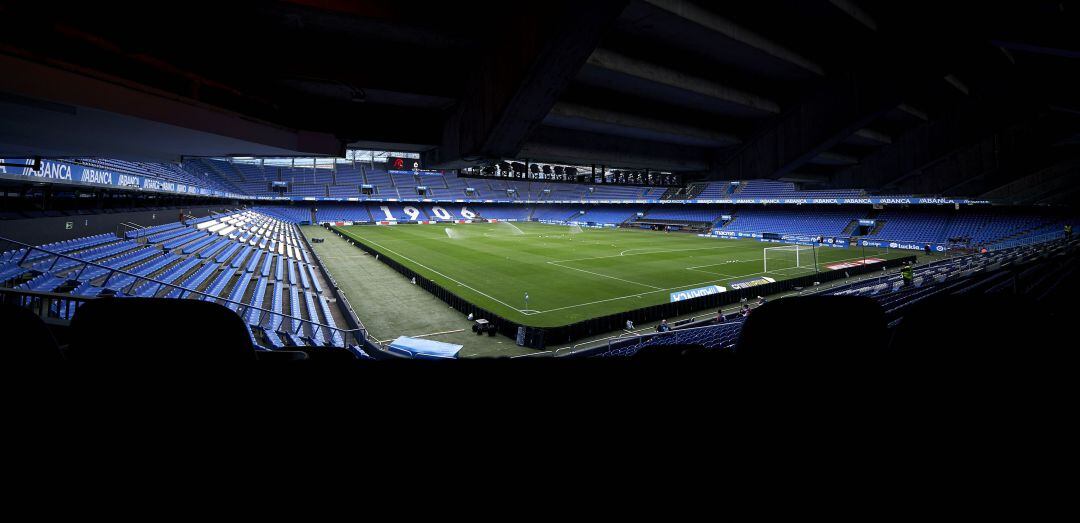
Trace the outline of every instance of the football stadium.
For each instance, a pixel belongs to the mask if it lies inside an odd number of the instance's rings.
[[[214,5],[213,11],[176,4],[151,23],[119,5],[0,2],[0,190],[0,298],[3,347],[18,362],[56,365],[420,365],[479,359],[517,365],[669,361],[737,365],[740,361],[866,363],[1012,358],[1034,354],[1072,317],[1079,278],[1073,232],[1080,192],[1080,86],[1071,72],[1080,62],[1080,3],[1039,1],[943,6],[940,2],[623,0],[519,2],[509,4],[396,1],[315,2],[287,1]]]

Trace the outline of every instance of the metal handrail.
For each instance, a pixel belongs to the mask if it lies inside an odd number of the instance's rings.
[[[21,266],[34,251],[55,257],[48,270],[42,271],[33,267],[29,269],[49,274],[61,257],[82,265],[82,268],[71,268],[68,275],[78,272],[75,279],[85,271],[89,265],[108,271],[102,283],[106,283],[117,274],[131,277],[135,280],[126,287],[125,295],[139,286],[150,284],[158,286],[153,293],[154,297],[161,294],[164,289],[179,290],[185,296],[195,295],[204,300],[221,300],[226,306],[230,304],[236,306],[235,312],[245,319],[255,311],[259,314],[257,325],[261,325],[267,318],[282,317],[279,329],[284,326],[286,321],[291,320],[297,324],[297,330],[281,330],[297,336],[303,336],[303,324],[310,325],[313,337],[322,332],[338,332],[346,343],[349,338],[361,342],[367,338],[366,329],[343,329],[300,318],[232,300],[226,297],[221,297],[143,276],[97,263],[50,251],[1,236],[0,241],[16,246],[16,250],[25,249],[23,255],[15,264]],[[74,298],[93,299],[95,297],[69,295]]]

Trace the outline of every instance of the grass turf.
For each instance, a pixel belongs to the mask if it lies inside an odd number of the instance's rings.
[[[364,326],[376,342],[391,340],[399,336],[423,337],[430,340],[464,345],[460,357],[512,356],[536,353],[534,349],[518,347],[511,339],[501,336],[477,336],[470,330],[472,324],[466,317],[430,293],[412,284],[394,270],[335,235],[329,234],[320,226],[301,226],[302,231],[308,238],[317,237],[323,238],[325,242],[313,243],[312,247],[349,300]]]
[[[724,287],[734,281],[763,276],[781,280],[815,272],[812,267],[795,267],[792,253],[770,255],[770,272],[763,273],[763,247],[777,246],[752,240],[719,240],[686,234],[627,229],[584,229],[579,232],[568,227],[535,223],[497,224],[460,224],[377,226],[355,226],[338,228],[346,235],[413,269],[475,304],[518,323],[539,327],[564,325],[591,318],[667,302],[671,292],[716,284]],[[886,259],[909,254],[881,249],[826,249],[817,249],[817,263],[823,271],[826,264],[868,257]],[[812,264],[813,252],[802,251],[803,264]],[[524,298],[526,291],[529,295],[527,307]]]

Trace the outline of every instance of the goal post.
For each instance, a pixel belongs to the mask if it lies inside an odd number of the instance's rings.
[[[817,270],[816,250],[813,246],[793,245],[769,247],[763,248],[763,272],[800,268],[805,269]]]

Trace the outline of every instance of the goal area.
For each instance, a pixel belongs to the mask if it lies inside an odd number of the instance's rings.
[[[794,245],[784,245],[786,246],[767,247],[763,249],[763,272],[767,272],[788,269],[805,269],[816,270],[816,255],[814,247],[810,246]]]

